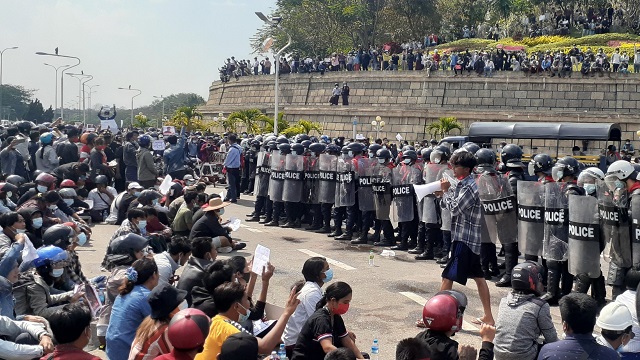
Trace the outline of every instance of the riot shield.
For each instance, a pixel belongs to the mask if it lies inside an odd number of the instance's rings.
[[[517,181],[517,188],[518,214],[518,237],[519,249],[523,254],[541,256],[542,252],[544,235],[544,210],[545,202],[544,198],[545,194],[544,189],[544,184],[530,181]]]
[[[283,202],[283,194],[285,178],[285,156],[277,152],[273,152],[270,157],[270,166],[271,170],[268,195],[272,201],[279,202]]]
[[[497,172],[484,172],[476,177],[476,182],[478,187],[479,197],[481,201],[483,209],[483,213],[489,235],[494,243],[499,240],[501,244],[509,244],[517,242],[517,211],[516,213],[517,200],[513,193],[510,185],[507,179]]]
[[[374,173],[372,190],[374,194],[374,201],[377,220],[390,220],[390,208],[392,200],[391,195],[391,184],[392,170],[385,165],[380,164],[376,164],[373,171]]]
[[[336,174],[337,172],[336,182],[335,203],[335,207],[349,207],[355,205],[356,195],[356,190],[355,186],[356,182],[355,175],[355,167],[353,164],[353,158],[347,156],[343,156],[337,160]]]
[[[419,208],[420,217],[421,221],[427,224],[439,224],[441,219],[441,213],[439,200],[432,194],[430,194],[425,196],[418,206]],[[439,180],[438,177],[443,170],[447,168],[447,164],[427,164],[423,170],[423,177],[425,185]]]
[[[628,206],[628,194],[625,189],[610,189],[605,182],[602,186],[598,186],[598,209],[600,220],[601,235],[606,245],[605,254],[614,264],[621,268],[631,267],[633,263],[632,258],[630,225]]]
[[[375,210],[375,206],[372,186],[375,166],[377,163],[377,158],[359,158],[357,164],[358,192],[358,198],[359,210],[364,212],[373,211]]]
[[[304,164],[304,156],[295,154],[287,154],[285,160],[285,177],[283,195],[283,201],[296,203],[302,201],[302,193],[304,180],[303,176]]]
[[[562,183],[554,183],[544,183],[545,193],[544,231],[543,250],[543,255],[546,260],[562,261],[566,260],[568,243],[568,202],[562,188]]]
[[[633,193],[630,198],[630,207],[631,211],[630,215],[631,221],[631,245],[632,257],[633,265],[638,266],[640,263],[640,194]]]
[[[450,211],[441,207],[441,229],[444,231],[451,231],[452,216]],[[447,166],[442,169],[438,175],[438,180],[442,179],[446,174],[448,178],[455,178],[452,170]],[[439,198],[437,201],[437,206],[441,206],[440,204],[441,200]]]
[[[598,278],[600,275],[600,240],[599,217],[594,210],[597,206],[597,198],[590,196],[581,196],[571,194],[568,199],[569,219],[568,248],[568,268],[570,273],[575,275],[587,273],[590,278]]]
[[[392,207],[392,213],[394,221],[399,222],[407,222],[412,221],[417,214],[414,212],[416,199],[413,184],[421,184],[422,175],[421,170],[416,167],[402,164],[393,169],[393,173],[392,177],[391,186],[393,202]]]
[[[319,185],[320,181],[319,179],[320,169],[319,164],[320,166],[319,158],[315,156],[306,156],[305,159],[304,182],[303,189],[302,201],[307,204],[319,204]]]
[[[258,196],[267,196],[268,194],[270,173],[271,171],[269,161],[270,153],[264,152],[259,152],[257,156],[256,163],[255,189],[254,193]]]
[[[335,202],[336,182],[336,176],[337,158],[335,155],[325,154],[321,154],[319,158],[319,173],[318,196],[318,201],[321,203],[333,204]]]

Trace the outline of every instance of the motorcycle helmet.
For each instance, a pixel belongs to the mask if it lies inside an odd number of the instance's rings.
[[[457,331],[461,330],[462,320],[463,314],[460,310],[460,305],[457,299],[452,295],[440,293],[435,295],[424,305],[423,312],[423,320],[426,328],[440,332]]]
[[[291,152],[296,154],[299,155],[303,155],[305,150],[305,148],[302,144],[298,143],[294,143],[296,144],[291,145]]]
[[[301,134],[297,136],[296,142],[298,143],[302,143],[304,141],[310,141],[310,139],[309,135],[305,134]]]
[[[46,173],[43,172],[37,176],[35,180],[36,182],[40,182],[50,184],[54,183],[56,179],[55,178],[53,175]]]
[[[278,143],[275,142],[275,141],[271,141],[267,143],[269,151],[273,151],[278,149]]]
[[[580,172],[580,165],[578,161],[574,158],[570,156],[566,156],[558,160],[552,169],[552,176],[556,182],[560,181],[566,176],[572,176],[577,178]]]
[[[415,151],[415,148],[413,146],[409,145],[405,145],[402,149],[401,152],[402,152],[409,151],[407,150]]]
[[[286,155],[291,153],[292,149],[290,144],[288,143],[280,143],[278,146],[278,150],[279,150],[281,155]]]
[[[15,185],[17,188],[25,183],[26,183],[26,179],[24,177],[17,175],[10,175],[6,178],[6,182]]]
[[[366,145],[356,142],[354,142],[347,145],[347,146],[352,152],[353,150],[354,155],[360,155],[366,149]]]
[[[320,154],[326,150],[326,146],[324,144],[320,143],[314,143],[309,146],[309,150],[314,153],[319,154]]]
[[[326,148],[325,152],[330,154],[337,155],[341,153],[341,148],[334,144],[329,144]]]
[[[288,144],[289,142],[289,140],[285,137],[287,136],[281,135],[276,140],[277,143],[280,144]]]
[[[577,185],[585,189],[586,193],[590,195],[596,193],[598,186],[604,182],[604,173],[599,168],[595,167],[590,167],[581,171],[578,177],[577,181]]]
[[[528,167],[528,171],[531,176],[536,176],[536,173],[541,172],[547,175],[551,175],[553,166],[554,165],[553,160],[549,155],[545,154],[536,154],[533,158],[529,163]]]
[[[145,148],[149,146],[151,142],[151,137],[147,135],[143,135],[138,138],[138,142],[140,146],[145,147]]]
[[[309,147],[312,143],[312,141],[310,140],[305,140],[301,142],[301,145],[306,149],[310,148]]]
[[[478,165],[485,165],[494,166],[496,162],[496,156],[495,152],[491,149],[481,148],[483,149],[478,149],[475,153],[476,160]]]
[[[502,147],[501,154],[501,162],[508,167],[525,167],[521,160],[523,153],[522,149],[518,145],[512,144],[507,144]]]
[[[118,237],[112,241],[109,246],[112,254],[122,254],[126,255],[132,253],[140,251],[147,247],[150,241],[143,236],[132,233]]]
[[[475,143],[471,142],[467,142],[461,147],[464,149],[473,154],[474,154],[481,148]]]
[[[435,148],[432,151],[430,155],[430,162],[436,164],[440,164],[444,162],[446,163],[449,159],[451,155],[450,149],[444,145],[440,145]]]
[[[383,149],[379,149],[376,153],[376,158],[380,159],[384,159],[386,161],[390,160],[392,158],[392,154],[389,150],[382,148]]]
[[[41,143],[44,145],[47,145],[52,144],[54,136],[53,133],[49,132],[48,132],[41,134],[39,138]]]
[[[416,152],[413,150],[407,150],[403,152],[402,157],[403,160],[408,159],[410,159],[412,164],[415,160],[416,162],[418,157]]]
[[[48,265],[52,265],[62,261],[66,261],[68,257],[67,253],[64,249],[51,245],[47,245],[49,246],[44,246],[37,249],[37,253],[38,257],[33,260],[33,264],[36,268]]]
[[[108,180],[107,176],[103,175],[99,175],[95,177],[94,182],[96,185],[101,184],[108,185],[109,180]]]
[[[173,347],[182,350],[191,350],[201,348],[204,344],[209,333],[210,323],[210,319],[203,311],[193,308],[187,308],[176,313],[172,318],[167,329],[167,336]]]
[[[420,152],[422,158],[425,163],[430,162],[430,154],[432,153],[433,149],[429,148],[422,148]]]
[[[512,290],[522,291],[535,294],[537,296],[541,295],[543,290],[542,277],[540,270],[537,264],[531,261],[526,261],[515,266],[512,271],[511,280]]]
[[[75,230],[71,227],[63,224],[57,224],[50,227],[44,232],[42,236],[42,240],[44,245],[52,245],[59,248],[66,249],[71,243],[71,239],[76,236]]]
[[[607,170],[605,177],[605,182],[610,189],[621,188],[626,188],[626,184],[624,182],[628,179],[638,180],[638,173],[635,169],[632,164],[627,161],[623,160],[618,160],[611,164]]]
[[[77,185],[74,181],[69,179],[64,179],[60,184],[60,188],[75,188]]]
[[[70,188],[63,188],[58,191],[59,196],[64,199],[66,198],[68,199],[75,198],[77,195],[76,191],[72,188],[68,187]]]
[[[320,140],[321,142],[326,144],[330,144],[331,142],[330,138],[326,135],[322,135],[320,138]]]

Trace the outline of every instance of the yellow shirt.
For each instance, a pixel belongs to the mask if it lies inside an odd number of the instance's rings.
[[[220,353],[222,344],[228,337],[241,331],[245,331],[240,324],[223,316],[218,314],[212,319],[209,333],[205,341],[204,350],[200,353],[196,355],[195,360],[203,360],[216,359],[218,354]]]

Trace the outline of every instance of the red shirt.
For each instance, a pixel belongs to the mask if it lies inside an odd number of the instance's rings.
[[[44,355],[40,360],[101,360],[100,358],[93,355],[80,349],[67,344],[66,344],[56,346],[53,353]]]
[[[174,348],[169,354],[165,354],[161,356],[155,358],[156,360],[160,359],[161,360],[193,360],[193,358],[188,355],[187,354],[182,352],[177,352]]]

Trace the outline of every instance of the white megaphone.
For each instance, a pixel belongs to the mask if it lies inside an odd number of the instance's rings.
[[[413,184],[414,190],[417,197],[418,202],[422,200],[426,195],[433,194],[434,192],[442,190],[440,181],[438,180],[428,184],[418,185]]]

